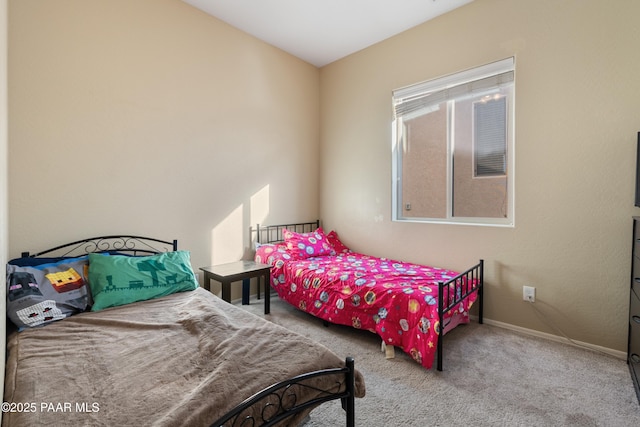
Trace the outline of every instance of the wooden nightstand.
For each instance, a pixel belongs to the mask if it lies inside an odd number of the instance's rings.
[[[260,293],[260,279],[264,278],[265,289],[264,314],[270,314],[270,272],[271,266],[267,264],[262,264],[247,260],[243,260],[235,262],[199,268],[204,272],[204,288],[210,291],[210,280],[216,280],[222,284],[222,299],[230,303],[231,283],[243,280],[242,299],[242,305],[249,304],[249,279],[256,277],[258,281],[258,298]]]

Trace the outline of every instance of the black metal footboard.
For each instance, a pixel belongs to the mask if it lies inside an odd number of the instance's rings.
[[[355,374],[354,361],[353,357],[346,357],[345,368],[334,368],[306,373],[273,385],[253,395],[211,425],[213,427],[224,427],[241,426],[264,427],[273,426],[287,418],[326,402],[333,400],[341,399],[343,408],[346,414],[346,426],[351,427],[355,426]],[[331,376],[336,376],[334,385],[328,389],[320,388],[314,385],[313,378]],[[306,398],[299,396],[302,394],[311,396]]]
[[[443,342],[445,326],[444,317],[446,313],[456,308],[458,304],[473,293],[477,291],[477,299],[479,306],[479,323],[483,324],[483,260],[481,259],[478,264],[472,267],[446,282],[439,282],[438,314],[440,329],[437,346],[437,371],[443,371]],[[445,301],[445,292],[452,296]]]

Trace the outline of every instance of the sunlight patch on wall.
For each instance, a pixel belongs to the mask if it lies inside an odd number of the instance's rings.
[[[252,196],[250,202],[250,222],[251,226],[255,226],[257,224],[262,224],[267,217],[269,213],[269,185],[267,184],[261,189]]]
[[[251,258],[253,247],[252,243],[255,239],[255,236],[249,234],[250,228],[266,220],[269,213],[269,202],[270,196],[269,189],[269,185],[266,185],[251,196],[249,202],[241,204],[234,209],[231,213],[212,229],[211,234],[211,265],[223,264]]]
[[[241,204],[234,210],[212,230],[212,242],[211,265],[233,262],[242,259],[243,255],[243,212],[243,205]]]

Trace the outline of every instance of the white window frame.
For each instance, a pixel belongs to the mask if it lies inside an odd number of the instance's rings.
[[[491,77],[510,73],[512,95],[507,101],[507,151],[506,159],[507,181],[507,214],[505,218],[465,217],[453,217],[453,158],[455,151],[455,138],[453,134],[453,124],[447,118],[447,205],[445,218],[428,218],[403,216],[402,196],[402,148],[400,142],[403,130],[402,114],[395,114],[392,126],[392,221],[454,224],[477,225],[504,227],[515,227],[515,221],[515,109],[515,58],[511,57],[506,59],[402,88],[393,91],[392,99],[395,113],[399,105],[407,101],[444,92],[446,97],[447,88],[454,88],[468,83],[471,88],[476,82],[482,87],[482,79],[491,82]],[[410,117],[411,112],[403,114],[405,118]],[[453,108],[452,103],[448,103],[448,109]],[[473,179],[486,179],[486,177],[476,177]]]

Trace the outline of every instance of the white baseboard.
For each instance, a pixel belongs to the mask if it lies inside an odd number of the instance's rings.
[[[591,344],[574,340],[570,340],[564,337],[517,326],[485,318],[483,318],[483,323],[520,333],[566,344],[577,347],[587,348],[599,352],[607,354],[622,360],[627,360],[627,353],[625,352]],[[470,316],[470,318],[476,321],[478,320],[477,316]]]

